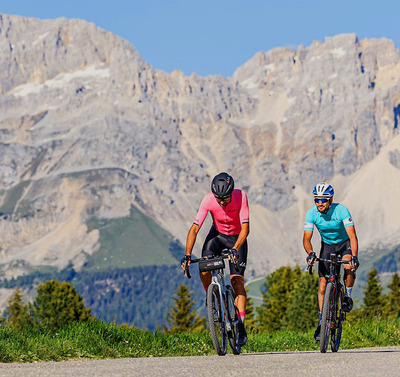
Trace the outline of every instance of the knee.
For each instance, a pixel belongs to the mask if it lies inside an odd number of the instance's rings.
[[[246,293],[244,285],[244,277],[237,275],[232,277],[231,278],[231,283],[235,291],[236,295],[241,295],[246,296]]]
[[[346,269],[344,272],[344,279],[348,279],[346,278],[350,277],[354,279],[355,278],[355,274],[354,271],[350,270],[351,269]]]

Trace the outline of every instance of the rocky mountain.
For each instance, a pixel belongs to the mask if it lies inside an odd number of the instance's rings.
[[[68,19],[38,20],[2,14],[0,21],[0,278],[25,274],[40,266],[51,266],[62,269],[71,261],[77,270],[101,248],[99,230],[87,228],[88,218],[112,219],[128,217],[132,206],[136,207],[183,243],[202,197],[209,189],[211,178],[221,171],[229,171],[235,178],[236,186],[248,192],[251,215],[249,276],[270,272],[281,265],[303,263],[302,226],[306,209],[312,205],[311,189],[318,181],[329,180],[336,188],[336,199],[349,207],[355,220],[362,251],[400,245],[400,205],[397,198],[400,176],[400,62],[398,50],[392,41],[384,39],[359,40],[355,34],[338,35],[295,50],[280,48],[258,53],[230,77],[184,75],[178,70],[169,74],[151,67],[128,42],[85,21]]]

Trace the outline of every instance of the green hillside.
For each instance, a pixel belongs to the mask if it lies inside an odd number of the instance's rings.
[[[132,206],[129,217],[110,219],[102,219],[92,218],[87,221],[88,230],[98,229],[100,233],[100,248],[95,254],[87,256],[87,261],[84,267],[85,271],[100,271],[118,268],[129,268],[139,266],[168,265],[176,265],[178,262],[176,252],[177,247],[182,250],[172,236],[151,219]]]

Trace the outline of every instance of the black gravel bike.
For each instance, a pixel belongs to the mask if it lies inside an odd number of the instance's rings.
[[[214,347],[218,355],[222,356],[226,355],[228,342],[234,355],[240,354],[241,346],[237,344],[237,340],[239,317],[239,312],[235,303],[235,292],[231,286],[225,284],[225,277],[224,272],[225,264],[224,259],[230,258],[233,262],[234,259],[231,251],[225,248],[220,256],[214,256],[210,258],[204,257],[197,259],[191,259],[191,263],[199,263],[199,268],[200,272],[211,271],[212,275],[212,281],[208,288],[207,295],[207,313],[209,326]],[[184,273],[190,279],[191,277],[189,267],[186,260],[184,267]],[[237,270],[237,265],[234,261],[234,265]]]
[[[337,352],[339,349],[341,339],[343,322],[346,318],[346,314],[343,310],[344,287],[340,280],[341,274],[341,264],[352,264],[354,269],[354,263],[351,261],[346,261],[342,260],[340,255],[336,255],[335,253],[330,253],[330,259],[316,258],[316,261],[329,263],[330,267],[330,272],[325,290],[323,302],[321,326],[320,339],[320,353],[326,353],[330,339],[330,343],[332,352]],[[307,267],[311,275],[312,273],[312,266],[313,260]]]

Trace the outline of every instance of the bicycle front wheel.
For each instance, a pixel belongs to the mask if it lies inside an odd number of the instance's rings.
[[[343,302],[344,296],[344,291],[343,286],[340,285],[340,287],[338,290],[338,300],[334,316],[335,318],[335,331],[332,332],[331,339],[331,346],[332,352],[337,352],[339,349],[341,338],[343,323],[343,322],[345,318],[345,314],[342,309]]]
[[[334,283],[328,282],[326,286],[323,303],[322,318],[321,322],[320,343],[320,352],[324,354],[327,350],[328,345],[330,336],[332,323],[333,319],[334,302],[335,290]]]
[[[222,356],[226,354],[227,350],[227,333],[224,320],[223,319],[223,310],[222,303],[220,297],[220,293],[218,284],[211,284],[208,288],[207,295],[207,312],[210,330],[214,347],[218,355]]]

